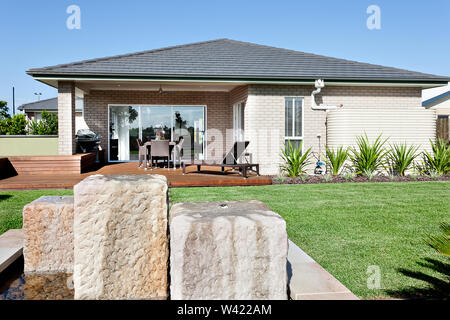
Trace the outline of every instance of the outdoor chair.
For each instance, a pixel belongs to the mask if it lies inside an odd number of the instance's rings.
[[[145,169],[147,169],[148,155],[148,151],[147,146],[143,144],[141,140],[138,138],[136,139],[139,151],[139,163],[138,167],[140,168],[142,166],[142,162],[145,162]]]
[[[152,171],[153,165],[153,159],[164,158],[168,159],[167,160],[167,168],[169,171],[169,160],[170,156],[169,145],[169,140],[153,140],[152,142],[151,140],[150,157],[150,167]]]
[[[186,167],[191,166],[197,166],[197,172],[200,172],[202,166],[208,166],[221,167],[221,172],[225,174],[225,168],[227,167],[233,169],[239,169],[240,174],[246,179],[248,176],[248,172],[255,172],[259,177],[259,164],[249,163],[248,162],[242,163],[238,163],[238,159],[244,154],[247,147],[248,147],[249,141],[241,141],[239,142],[235,142],[233,146],[228,153],[225,154],[221,162],[212,162],[201,160],[193,160],[188,162],[182,161],[183,176],[186,172]]]
[[[181,136],[178,141],[178,143],[174,146],[173,151],[174,154],[173,159],[173,166],[175,171],[176,169],[176,162],[178,159],[178,163],[181,167],[181,159],[183,155],[183,149],[182,149],[184,141],[184,138]]]

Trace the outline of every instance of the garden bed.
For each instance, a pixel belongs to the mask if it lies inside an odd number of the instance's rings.
[[[450,175],[443,175],[436,177],[432,177],[424,175],[408,176],[393,176],[379,175],[375,176],[370,180],[364,176],[356,176],[351,179],[346,179],[341,176],[334,176],[312,175],[303,175],[295,178],[287,177],[280,178],[280,176],[271,176],[273,184],[308,184],[331,183],[350,183],[359,182],[363,183],[374,182],[413,182],[436,181],[450,181]]]

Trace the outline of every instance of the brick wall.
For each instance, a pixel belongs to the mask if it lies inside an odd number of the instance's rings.
[[[212,130],[207,137],[207,145],[208,159],[221,159],[225,144],[226,128],[232,128],[232,110],[229,103],[229,94],[226,92],[205,92],[175,91],[159,93],[154,91],[92,91],[87,95],[85,95],[85,120],[88,127],[93,131],[102,135],[103,139],[101,145],[106,151],[108,148],[108,104],[152,105],[207,105],[206,128],[215,128],[217,134]]]
[[[279,172],[280,158],[280,151],[284,143],[284,105],[285,97],[304,97],[304,151],[311,146],[313,152],[319,152],[319,141],[316,135],[321,134],[322,153],[326,138],[326,111],[311,109],[311,94],[314,86],[282,86],[260,85],[250,85],[248,89],[248,95],[245,113],[245,138],[251,141],[248,149],[254,154],[254,160],[260,163],[262,174],[275,174]],[[316,103],[335,104],[343,104],[345,108],[361,107],[370,108],[389,107],[402,108],[421,107],[421,89],[405,87],[325,87],[320,94],[316,96]]]
[[[210,131],[207,137],[207,153],[208,159],[221,160],[223,152],[229,149],[233,142],[233,110],[232,105],[237,102],[246,100],[245,114],[245,139],[250,141],[249,151],[253,153],[253,160],[261,164],[261,170],[263,174],[275,174],[279,172],[280,158],[280,151],[284,143],[284,97],[304,97],[304,148],[312,147],[313,152],[319,152],[317,133],[321,135],[322,151],[326,140],[326,111],[316,110],[311,109],[311,93],[314,86],[296,86],[251,85],[238,87],[229,92],[165,92],[161,94],[151,91],[91,91],[85,98],[85,121],[89,128],[103,136],[102,147],[107,150],[108,125],[108,104],[121,104],[150,105],[154,104],[175,105],[207,105],[207,129],[216,129],[216,134]],[[389,107],[402,108],[420,107],[421,103],[421,88],[397,87],[325,87],[320,94],[316,96],[316,104],[344,104],[344,108],[354,108],[358,107],[371,108]]]

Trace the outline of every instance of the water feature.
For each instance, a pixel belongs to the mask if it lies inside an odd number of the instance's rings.
[[[71,274],[23,274],[23,256],[5,270],[1,273],[0,282],[0,300],[70,300],[74,298],[74,292]]]

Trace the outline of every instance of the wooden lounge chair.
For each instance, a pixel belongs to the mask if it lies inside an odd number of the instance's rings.
[[[222,161],[220,162],[213,163],[209,161],[200,160],[182,161],[183,176],[186,172],[186,167],[191,166],[197,166],[197,172],[200,172],[202,166],[208,166],[221,167],[221,172],[225,174],[225,168],[239,169],[240,174],[246,179],[248,176],[248,172],[255,172],[259,177],[259,164],[247,163],[238,163],[238,159],[243,155],[250,141],[244,141],[240,142],[235,142],[231,150],[224,156]]]

